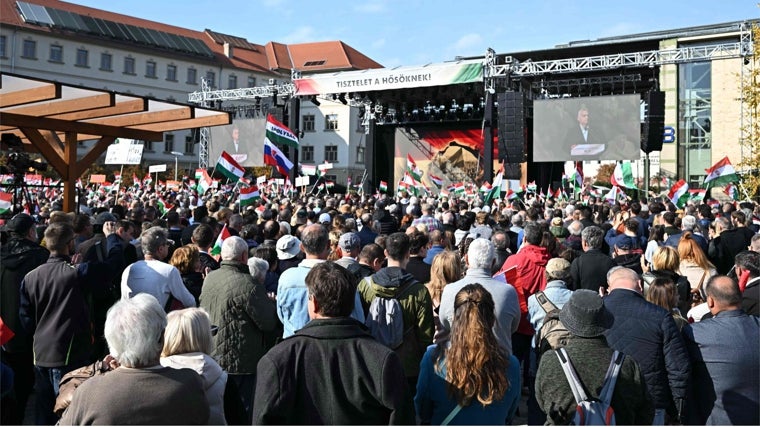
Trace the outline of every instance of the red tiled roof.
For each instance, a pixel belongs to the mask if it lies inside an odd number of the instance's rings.
[[[382,66],[353,48],[340,41],[331,41],[288,45],[269,41],[265,46],[249,42],[243,38],[209,30],[197,31],[70,3],[56,0],[26,0],[26,2],[88,16],[182,36],[199,40],[209,47],[214,54],[216,63],[258,72],[272,74],[278,73],[288,75],[292,68],[306,72],[340,71],[373,68],[382,68]],[[70,33],[66,30],[26,23],[17,11],[15,0],[0,0],[0,23],[40,31],[54,33]],[[230,42],[233,46],[231,59],[225,55],[224,41]],[[308,62],[315,65],[305,66]]]

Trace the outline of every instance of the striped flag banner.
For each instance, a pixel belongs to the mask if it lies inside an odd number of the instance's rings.
[[[3,214],[8,212],[11,211],[12,207],[12,194],[3,192],[0,192],[0,214]]]
[[[246,206],[254,204],[256,200],[260,199],[261,197],[259,190],[257,186],[253,186],[249,187],[240,189],[240,206]]]
[[[234,182],[236,182],[244,175],[245,171],[243,167],[238,163],[233,158],[230,154],[223,150],[216,164],[216,169],[229,179]]]
[[[379,184],[379,191],[383,192],[387,192],[388,188],[387,182],[381,180]]]
[[[690,196],[688,184],[681,178],[670,190],[668,194],[668,198],[679,208],[683,208]]]
[[[268,114],[266,124],[265,140],[270,142],[272,144],[277,144],[290,146],[295,148],[299,148],[299,142],[297,136],[286,126],[280,122],[270,114]]]
[[[437,186],[440,187],[443,185],[444,181],[444,179],[432,174],[429,174],[428,178]]]

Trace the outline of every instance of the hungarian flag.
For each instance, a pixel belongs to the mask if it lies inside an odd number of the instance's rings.
[[[381,180],[379,184],[379,191],[383,192],[387,192],[388,189],[387,182]]]
[[[487,193],[491,191],[492,187],[491,183],[485,182],[481,185],[480,190],[482,192]]]
[[[735,183],[739,181],[738,177],[735,170],[727,156],[726,156],[710,168],[706,169],[707,175],[704,180],[703,185],[707,188],[714,186],[724,185],[730,183]]]
[[[121,175],[119,172],[115,172],[114,175],[113,185],[120,185],[121,183]]]
[[[150,174],[151,173],[147,173],[145,177],[143,179],[143,183],[144,185],[148,185],[152,184],[153,180]]]
[[[319,191],[320,191],[324,190],[325,186],[324,183],[320,183],[318,186]]]
[[[326,181],[326,188],[329,189],[334,188],[334,182],[332,181]]]
[[[246,188],[240,188],[240,206],[247,206],[255,203],[255,201],[261,198],[259,190],[257,186],[253,186]]]
[[[673,185],[668,194],[668,197],[674,205],[682,209],[690,197],[688,184],[682,179]]]
[[[244,168],[235,161],[230,154],[223,150],[216,164],[216,169],[220,172],[226,177],[236,183],[244,174]]]
[[[461,182],[454,184],[453,189],[454,193],[460,195],[465,193],[465,187],[463,183]]]
[[[621,187],[626,188],[636,188],[632,174],[631,165],[629,161],[618,162],[610,179],[612,185]]]
[[[197,168],[195,171],[195,179],[198,180],[203,176],[203,172],[206,170],[202,168]]]
[[[739,200],[739,190],[737,186],[733,184],[727,184],[724,188],[724,193],[729,196],[732,200],[737,201]]]
[[[530,192],[534,192],[535,193],[537,189],[537,185],[534,180],[533,182],[529,182],[527,186],[527,190]]]
[[[429,178],[435,185],[439,187],[443,185],[444,181],[443,178],[441,178],[435,175],[431,174],[429,174]]]
[[[617,201],[619,194],[619,187],[615,186],[613,186],[611,190],[604,196],[605,199],[608,203],[613,204]]]
[[[266,124],[265,141],[266,141],[273,145],[277,144],[290,146],[295,148],[299,148],[299,141],[295,134],[286,126],[277,120],[270,114],[268,114]]]
[[[9,212],[12,208],[12,194],[3,192],[0,192],[0,214],[3,214]]]
[[[410,154],[407,154],[407,170],[416,180],[420,180],[422,176],[422,171],[417,167],[416,163],[413,159]]]
[[[199,178],[197,189],[198,193],[201,195],[207,191],[213,185],[213,181],[205,169],[201,169],[201,175]]]
[[[490,204],[492,200],[502,197],[501,196],[503,180],[503,173],[501,169],[494,178],[491,190],[487,193],[484,199],[484,204]]]
[[[266,140],[265,139],[264,148],[264,163],[275,167],[281,175],[288,175],[289,171],[293,168],[293,163],[273,144]]]
[[[700,203],[704,200],[706,193],[707,189],[691,189],[689,190],[690,196],[690,200],[696,202],[696,203]]]
[[[218,236],[214,245],[211,251],[211,255],[220,255],[221,251],[222,244],[225,239],[231,236],[231,235],[227,228],[226,223]]]
[[[158,207],[162,214],[163,215],[164,215],[174,207],[173,205],[169,205],[162,197],[158,197],[157,203]]]
[[[583,167],[582,162],[575,162],[575,170],[573,175],[574,181],[574,188],[579,189],[583,187],[583,179],[584,181],[583,172]]]

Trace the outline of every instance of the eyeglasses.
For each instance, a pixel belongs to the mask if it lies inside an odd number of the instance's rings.
[[[219,327],[216,325],[211,325],[211,335],[214,336],[218,333],[218,331]]]

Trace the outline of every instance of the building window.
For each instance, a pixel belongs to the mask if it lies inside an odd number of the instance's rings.
[[[194,145],[193,136],[188,134],[185,138],[185,153],[188,154],[193,154],[194,152]]]
[[[365,162],[365,147],[361,146],[357,146],[356,155],[356,162],[360,164],[366,163]]]
[[[126,74],[131,75],[135,75],[135,59],[131,57],[126,57],[124,60],[124,69],[123,73]]]
[[[335,183],[337,180],[337,175],[324,175],[324,179],[325,181],[329,181]]]
[[[256,87],[256,77],[249,76],[248,79],[248,87]]]
[[[85,49],[77,49],[76,54],[76,66],[81,67],[89,67],[89,52]]]
[[[149,152],[153,152],[153,141],[144,141],[144,150]]]
[[[112,55],[108,53],[101,53],[100,62],[100,70],[105,71],[112,71]]]
[[[154,61],[146,61],[146,66],[145,77],[150,78],[156,78],[157,74],[156,73],[156,62]]]
[[[197,83],[197,70],[193,68],[188,68],[187,73],[187,79],[186,83],[189,84],[196,85]]]
[[[29,59],[37,59],[36,52],[36,45],[37,47],[36,41],[32,40],[24,40],[23,44],[22,57]]]
[[[313,115],[304,115],[302,118],[302,130],[305,132],[314,132],[315,130],[315,116]]]
[[[207,71],[206,76],[207,83],[208,83],[210,87],[214,88],[216,87],[215,72],[211,71]]]
[[[314,147],[312,146],[302,146],[301,148],[300,146],[301,156],[301,161],[306,162],[313,162],[314,160]]]
[[[49,61],[51,62],[62,63],[63,61],[63,47],[59,45],[51,45],[50,48]]]
[[[0,57],[4,57],[3,58],[7,57],[7,50],[6,52],[7,46],[7,39],[5,35],[1,35],[3,36],[0,36]]]
[[[168,153],[174,151],[174,135],[172,134],[165,134],[164,139],[165,146],[164,151]]]
[[[166,80],[176,82],[177,80],[177,69],[176,65],[168,65],[167,68]]]
[[[711,131],[712,107],[711,62],[695,62],[679,65],[679,121],[678,130],[679,158],[683,158],[683,164],[679,160],[678,175],[686,178],[687,182],[691,187],[698,187],[705,175],[705,170],[712,166],[712,135]]]
[[[333,163],[338,161],[338,146],[336,145],[328,145],[330,146],[325,146],[325,161],[328,162]]]
[[[228,89],[236,89],[238,88],[237,81],[237,76],[233,75],[229,75],[228,78]]]
[[[336,114],[329,114],[325,116],[325,130],[329,131],[338,130],[338,115]]]

